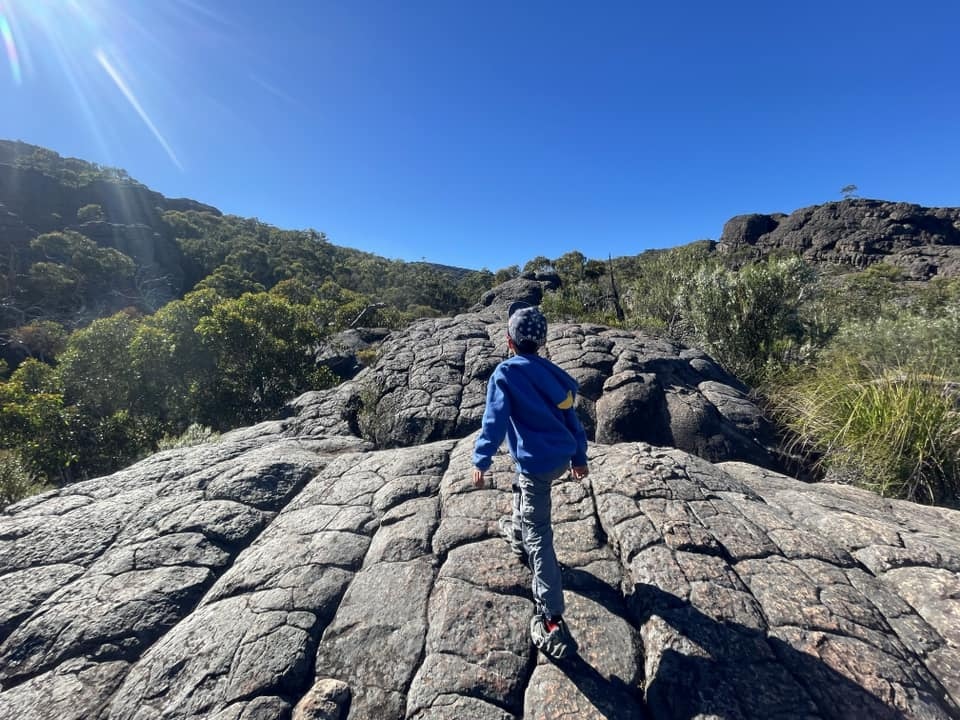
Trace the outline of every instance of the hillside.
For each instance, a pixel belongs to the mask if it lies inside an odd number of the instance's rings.
[[[127,307],[149,314],[205,281],[229,298],[248,290],[268,289],[291,276],[316,287],[329,280],[348,290],[371,296],[371,301],[386,301],[402,310],[413,305],[443,313],[468,306],[489,282],[492,273],[477,274],[470,270],[431,263],[405,263],[329,243],[321,232],[281,230],[253,219],[225,215],[215,208],[189,199],[169,199],[129,177],[125,171],[58,155],[51,150],[18,142],[0,142],[0,333],[39,320],[53,320],[73,329]]]
[[[334,245],[319,231],[280,230],[250,218],[225,216],[215,208],[190,199],[169,199],[133,179],[122,169],[104,167],[25,143],[0,140],[0,335],[35,321],[52,320],[71,330],[125,308],[148,314],[202,284],[228,297],[271,287],[293,277],[315,288],[327,281],[415,316],[430,312],[449,313],[468,308],[479,294],[494,284],[494,274],[424,262],[405,263]],[[902,270],[906,279],[922,280],[960,275],[960,208],[932,208],[874,200],[850,199],[781,214],[736,216],[727,222],[718,243],[708,243],[721,255],[742,260],[797,253],[812,264],[858,270],[882,262]],[[24,355],[5,347],[4,358],[14,367]],[[620,267],[631,267],[648,255],[617,259]],[[527,265],[560,264],[563,259],[537,258]],[[588,273],[604,273],[602,263],[588,261]]]

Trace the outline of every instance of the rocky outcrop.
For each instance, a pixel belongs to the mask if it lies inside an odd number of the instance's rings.
[[[363,351],[373,349],[389,335],[389,331],[385,328],[357,328],[343,331],[327,339],[314,349],[314,357],[318,367],[325,367],[339,377],[345,379],[353,378],[364,366],[357,355]]]
[[[713,461],[738,459],[769,466],[776,462],[768,449],[774,444],[772,429],[748,395],[748,390],[702,352],[642,333],[616,330],[595,324],[551,324],[543,354],[576,377],[582,388],[577,407],[590,438],[603,443],[641,441],[678,447]],[[379,348],[376,363],[333,391],[311,393],[298,400],[297,405],[323,406],[323,412],[382,447],[404,447],[441,439],[463,437],[479,428],[483,412],[487,381],[497,363],[507,356],[505,329],[506,306],[499,301],[479,311],[450,318],[427,318],[387,337]]]
[[[473,437],[378,452],[356,438],[309,435],[310,419],[266,424],[223,436],[218,443],[161,453],[119,473],[22,502],[0,517],[0,718],[85,720],[315,717],[435,720],[537,718],[956,718],[960,671],[960,513],[887,500],[843,486],[807,485],[745,463],[713,464],[682,451],[635,443],[590,446],[591,475],[581,482],[566,476],[554,488],[554,517],[570,624],[580,643],[580,656],[556,665],[539,656],[529,642],[530,574],[498,536],[496,522],[509,508],[511,476],[507,457],[497,456],[488,487],[476,489],[469,476]]]
[[[26,268],[17,268],[17,264],[29,256],[29,242],[43,233],[68,230],[79,232],[100,246],[113,248],[133,259],[137,268],[137,298],[146,310],[155,310],[188,290],[183,252],[162,219],[163,213],[170,210],[194,211],[221,215],[216,208],[186,199],[170,199],[127,177],[110,178],[92,171],[93,165],[74,159],[65,159],[47,150],[24,144],[0,140],[0,270],[24,273]],[[78,211],[89,204],[101,207],[102,219],[78,223]],[[92,179],[70,182],[68,167],[86,169]],[[51,163],[46,169],[31,165],[32,153],[42,153]],[[17,317],[13,308],[6,309],[13,314],[6,322],[21,323],[33,318]],[[117,298],[108,309],[116,310],[123,307],[124,298]],[[0,291],[11,292],[10,288],[0,287]]]
[[[500,284],[483,294],[479,303],[470,309],[471,312],[480,312],[486,307],[497,305],[507,306],[514,301],[522,301],[534,305],[539,305],[543,297],[545,291],[558,289],[560,285],[560,277],[554,273],[534,273],[530,272]]]
[[[927,208],[912,204],[863,199],[849,199],[801,209],[789,215],[780,214],[766,215],[753,214],[734,217],[725,224],[717,250],[721,252],[746,252],[761,257],[784,250],[796,253],[813,262],[839,264],[861,269],[877,262],[887,262],[900,268],[908,279],[925,280],[935,276],[954,277],[960,275],[960,208]]]
[[[107,221],[121,225],[159,227],[161,213],[167,210],[193,211],[221,214],[216,208],[190,199],[169,199],[128,177],[118,178],[95,177],[87,181],[72,183],[66,181],[65,171],[55,169],[72,163],[72,167],[89,170],[96,167],[83,161],[61,157],[49,150],[21,143],[0,140],[0,201],[4,202],[8,211],[16,215],[37,234],[58,230],[76,221],[78,209],[93,203],[100,206]],[[52,167],[47,171],[35,166],[32,158],[35,153],[45,154]]]

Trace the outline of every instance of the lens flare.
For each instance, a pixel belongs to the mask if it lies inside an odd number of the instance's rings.
[[[22,76],[19,56],[10,24],[6,17],[2,12],[2,8],[0,8],[0,36],[3,40],[14,83],[18,85],[22,84]]]
[[[183,173],[184,167],[167,138],[176,120],[170,109],[179,99],[183,85],[191,80],[183,52],[185,38],[201,37],[212,43],[231,37],[235,29],[204,6],[209,0],[166,0],[162,2],[132,3],[121,0],[0,0],[0,38],[14,86],[37,87],[54,104],[83,119],[108,159],[113,153],[111,138],[131,116],[131,107],[145,130],[154,138],[172,163]],[[28,118],[34,109],[24,104],[18,112]],[[16,102],[29,103],[26,95],[18,97]]]
[[[98,48],[94,53],[97,60],[157,140],[172,162],[182,171],[183,167],[173,150],[144,109],[133,92],[120,74],[109,60],[103,50]]]

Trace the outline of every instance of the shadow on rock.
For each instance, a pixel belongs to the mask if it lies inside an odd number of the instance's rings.
[[[600,716],[609,720],[647,720],[648,716],[643,710],[643,702],[637,690],[631,687],[618,676],[605,677],[578,654],[552,663],[575,685],[577,689],[591,704]]]
[[[685,719],[699,717],[736,718],[802,718],[817,717],[842,719],[903,720],[909,715],[829,666],[818,657],[797,649],[794,644],[806,645],[861,674],[891,701],[906,701],[924,717],[950,718],[954,709],[943,706],[910,668],[898,668],[897,684],[912,690],[912,699],[899,694],[884,674],[891,669],[869,667],[869,660],[854,656],[843,657],[843,652],[855,646],[832,646],[823,633],[792,628],[783,630],[794,645],[755,629],[731,622],[718,622],[680,598],[648,585],[638,585],[628,600],[643,638],[647,678],[646,701],[649,712],[656,718]]]

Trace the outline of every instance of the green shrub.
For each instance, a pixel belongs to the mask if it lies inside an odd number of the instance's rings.
[[[77,217],[78,221],[82,222],[104,220],[104,213],[101,205],[92,203],[79,208],[77,211]]]
[[[221,435],[210,428],[197,423],[192,423],[180,436],[164,435],[158,443],[157,448],[158,451],[180,448],[190,447],[206,443],[215,442]]]
[[[719,264],[710,254],[709,245],[701,243],[693,244],[667,250],[648,251],[633,259],[619,259],[617,265],[622,267],[623,283],[622,302],[629,326],[664,334],[681,340],[689,329],[684,321],[684,299],[690,295],[692,285],[699,271],[715,267]]]
[[[0,450],[0,509],[29,496],[42,491],[46,489],[33,477],[17,453],[9,450]]]
[[[960,377],[960,303],[942,309],[939,318],[910,313],[904,313],[894,318],[880,318],[875,320],[849,323],[841,327],[826,351],[827,356],[855,356],[865,363],[874,367],[934,367],[951,376]]]
[[[886,496],[926,503],[960,506],[960,397],[955,384],[943,375],[911,369],[874,369],[850,358],[838,358],[828,366],[778,393],[776,403],[780,417],[796,435],[797,444],[819,455],[818,464],[825,469],[833,469],[856,484]]]
[[[750,384],[758,384],[796,361],[805,338],[805,330],[799,312],[805,289],[814,283],[815,277],[811,268],[797,257],[758,263],[733,271],[720,267],[703,267],[696,274],[686,296],[682,298],[684,319],[690,328],[693,341],[703,347],[729,370]]]

